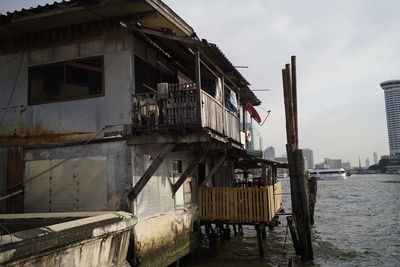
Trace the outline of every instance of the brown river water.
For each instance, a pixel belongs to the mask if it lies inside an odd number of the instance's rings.
[[[315,261],[307,263],[301,263],[296,257],[291,241],[290,233],[287,234],[287,239],[285,244],[286,228],[286,220],[284,216],[280,217],[281,225],[272,231],[267,230],[267,238],[264,244],[265,254],[264,260],[259,257],[255,227],[244,226],[244,237],[234,237],[230,240],[219,244],[217,252],[212,253],[208,252],[207,240],[204,238],[202,247],[196,260],[185,266],[249,266],[253,267],[264,266],[288,266],[289,259],[294,259],[294,266],[400,266],[400,175],[353,175],[345,180],[319,180],[315,217],[315,224],[313,228],[313,244]],[[285,211],[290,212],[290,195],[284,195],[284,205]],[[283,193],[289,192],[289,179],[282,179]]]

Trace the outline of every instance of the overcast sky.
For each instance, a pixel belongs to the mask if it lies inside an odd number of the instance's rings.
[[[286,136],[281,73],[281,69],[285,63],[289,63],[291,54],[297,56],[299,129],[300,147],[314,150],[315,163],[321,162],[324,157],[337,158],[351,162],[353,166],[358,164],[358,156],[361,156],[362,166],[368,156],[373,163],[373,151],[377,152],[379,156],[389,153],[383,89],[378,84],[386,79],[400,79],[400,36],[399,32],[400,20],[400,0],[338,0],[334,1],[322,0],[303,0],[299,1],[287,0],[165,0],[164,2],[193,27],[200,38],[216,43],[235,65],[244,65],[250,68],[240,70],[250,83],[252,88],[271,88],[271,92],[258,92],[257,94],[262,101],[262,108],[272,111],[266,123],[259,129],[265,146],[274,146],[278,156],[285,153]],[[31,6],[53,1],[0,0],[0,13]]]

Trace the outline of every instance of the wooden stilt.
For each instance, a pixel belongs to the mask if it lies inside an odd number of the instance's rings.
[[[314,213],[316,201],[317,191],[317,178],[315,177],[310,177],[308,181],[309,189],[309,201],[310,217],[311,225],[314,225]]]
[[[267,236],[266,232],[266,228],[263,224],[262,229],[262,239],[265,240],[266,240],[266,236]]]
[[[261,227],[260,225],[256,225],[257,237],[258,242],[259,252],[261,258],[264,258],[264,251],[262,239]]]
[[[244,235],[242,226],[240,223],[238,227],[239,228],[238,233],[239,231],[238,235],[240,236],[243,236]]]
[[[292,216],[288,216],[287,219],[288,226],[291,234],[293,245],[297,254],[298,251],[300,251],[299,246],[299,242],[298,237],[295,226],[294,225],[293,218]]]
[[[234,233],[234,236],[237,236],[238,235],[237,231],[236,224],[232,224]]]

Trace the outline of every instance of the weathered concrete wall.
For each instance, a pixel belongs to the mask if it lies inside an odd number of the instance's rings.
[[[173,198],[171,186],[180,176],[180,174],[174,174],[172,170],[172,164],[173,160],[181,160],[183,164],[183,171],[185,170],[191,160],[194,158],[195,154],[189,151],[184,151],[180,152],[173,152],[166,158],[136,199],[135,203],[136,203],[135,213],[138,217],[139,221],[162,214],[167,214],[175,211],[177,207],[175,204],[178,198],[178,197]],[[132,167],[133,185],[138,181],[157,155],[161,148],[161,145],[144,145],[140,146],[132,146]],[[197,177],[197,168],[194,168],[191,174]],[[194,180],[191,184],[193,185],[192,191],[196,191],[196,183]],[[183,190],[176,192],[182,194],[182,200],[184,199],[183,194],[185,193]],[[181,188],[185,187],[188,189],[186,185],[182,185]],[[190,182],[190,180],[186,180],[186,184]],[[196,203],[190,203],[195,207]]]
[[[126,191],[132,186],[131,175],[131,155],[130,150],[126,145],[126,141],[114,141],[75,146],[35,149],[27,149],[24,154],[25,162],[25,181],[57,164],[60,165],[26,183],[24,195],[25,199],[25,212],[51,212],[74,211],[85,211],[128,210],[128,203],[126,197]],[[64,162],[61,161],[73,155],[71,159]]]
[[[23,146],[84,140],[106,126],[114,125],[114,127],[105,131],[122,131],[122,125],[131,124],[131,94],[134,90],[133,63],[133,43],[126,40],[133,37],[127,35],[125,40],[104,39],[85,41],[69,45],[40,50],[9,55],[0,57],[0,64],[4,64],[16,56],[19,56],[0,68],[0,91],[2,96],[0,100],[0,116],[6,114],[0,128],[0,146]],[[31,66],[94,56],[104,55],[104,66],[105,96],[36,105],[28,105],[28,68]],[[12,98],[8,109],[7,104],[11,93]],[[20,74],[16,76],[22,59]],[[13,91],[14,82],[16,86]]]
[[[137,255],[139,260],[143,266],[165,266],[174,262],[192,251],[199,246],[199,239],[198,232],[193,231],[194,224],[197,219],[197,200],[195,192],[197,191],[197,168],[191,171],[192,178],[188,178],[173,198],[171,186],[180,177],[180,173],[173,173],[173,161],[178,160],[182,161],[182,172],[186,169],[190,161],[195,157],[195,153],[190,151],[182,151],[170,153],[136,199],[134,211],[138,218],[138,223],[135,227],[135,242]],[[132,146],[132,163],[133,185],[137,182],[161,149],[161,145]]]
[[[134,229],[135,237],[135,243],[137,256],[141,266],[166,266],[176,261],[200,246],[200,236],[196,229],[196,226],[193,225],[195,216],[188,212],[180,211],[182,212],[173,213],[162,215],[142,221],[136,224]]]
[[[63,266],[67,267],[78,266],[130,266],[127,260],[127,254],[131,232],[136,220],[131,214],[122,212],[117,212],[113,213],[108,213],[95,216],[90,215],[86,218],[66,222],[32,229],[15,233],[3,235],[0,247],[0,266]],[[35,220],[35,214],[24,214],[26,220]],[[75,216],[82,216],[80,212]],[[70,217],[71,213],[64,216]],[[59,218],[64,215],[60,213]],[[0,220],[4,219],[0,216]]]

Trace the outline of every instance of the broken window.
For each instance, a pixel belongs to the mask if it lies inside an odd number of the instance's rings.
[[[96,57],[92,58],[80,59],[70,61],[30,67],[29,70],[29,97],[28,101],[30,105],[85,98],[100,96],[104,96],[104,78],[103,57]]]

